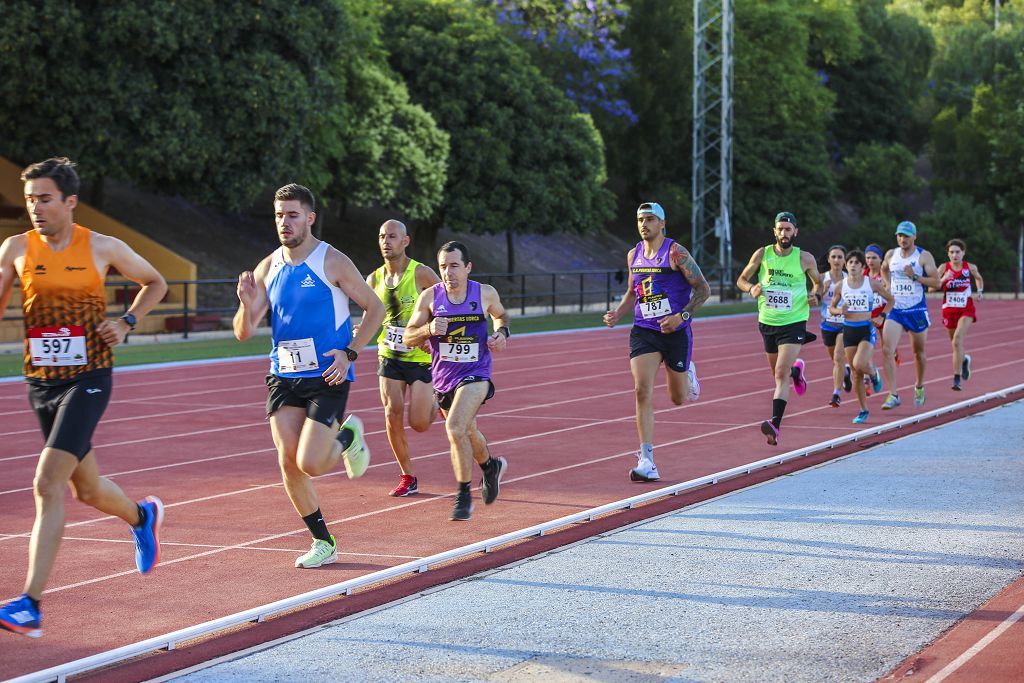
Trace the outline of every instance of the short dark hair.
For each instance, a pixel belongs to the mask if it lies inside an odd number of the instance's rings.
[[[845,255],[847,254],[847,250],[845,246],[841,244],[835,244],[827,248],[826,255],[830,254],[832,250],[838,249]]]
[[[439,257],[442,252],[453,252],[457,250],[460,251],[464,264],[468,264],[470,260],[468,249],[465,245],[457,241],[449,241],[440,247],[437,253]]]
[[[864,252],[858,249],[853,249],[846,254],[845,261],[848,262],[851,260],[855,260],[863,266],[866,267],[866,260]]]
[[[36,179],[49,178],[53,180],[61,193],[63,199],[69,196],[79,194],[80,180],[75,168],[75,163],[65,157],[53,157],[44,161],[33,164],[24,169],[20,177],[23,182]]]
[[[307,212],[315,212],[316,208],[316,203],[313,193],[306,187],[295,183],[291,183],[280,188],[275,192],[274,201],[297,200],[307,209]]]
[[[966,252],[966,243],[962,240],[958,238],[953,238],[948,241],[946,245],[946,249],[948,250],[950,246],[955,246],[959,247],[962,251]]]

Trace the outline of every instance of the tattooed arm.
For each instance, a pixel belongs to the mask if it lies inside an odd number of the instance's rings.
[[[691,316],[706,302],[710,295],[710,287],[702,272],[687,249],[677,243],[672,245],[670,252],[670,258],[673,269],[680,271],[689,283],[693,290],[690,301],[684,308]]]

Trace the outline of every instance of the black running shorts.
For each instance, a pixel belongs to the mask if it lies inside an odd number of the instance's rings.
[[[109,372],[66,383],[53,385],[28,383],[28,392],[30,404],[39,422],[46,442],[44,447],[62,450],[72,454],[80,461],[91,451],[93,434],[109,402],[112,389],[112,377]]]
[[[794,344],[801,345],[810,340],[806,328],[806,320],[782,326],[776,326],[759,323],[759,330],[763,339],[765,353],[777,353],[779,346],[786,344]]]
[[[430,384],[432,380],[431,364],[427,363],[418,363],[383,357],[380,357],[377,372],[378,376],[403,382],[410,385],[417,381]]]
[[[266,413],[268,417],[284,406],[291,406],[305,409],[307,418],[331,427],[337,421],[341,421],[344,417],[351,381],[345,381],[338,385],[329,385],[323,377],[295,378],[285,378],[271,374],[266,376],[266,384],[268,388],[268,396],[266,404]]]
[[[489,378],[473,376],[467,376],[460,381],[456,386],[447,392],[434,391],[439,407],[447,413],[450,410],[455,398],[456,393],[458,389],[468,384],[479,382],[487,382],[489,386],[487,394],[481,404],[482,405],[492,398],[495,393],[495,387]]]
[[[640,326],[633,326],[630,335],[630,358],[651,353],[656,353],[660,354],[667,368],[679,373],[686,372],[689,368],[692,351],[692,333],[689,324],[682,328],[668,334]]]

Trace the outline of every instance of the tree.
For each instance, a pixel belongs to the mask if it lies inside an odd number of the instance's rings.
[[[517,232],[585,231],[599,227],[610,214],[611,194],[602,186],[605,179],[602,141],[589,116],[580,112],[530,61],[479,8],[455,2],[431,0],[393,0],[385,5],[384,24],[389,27],[390,64],[406,80],[412,100],[425,108],[452,137],[444,202],[429,221],[420,226],[416,241],[422,250],[432,247],[441,224],[458,231],[495,233],[510,230]]]
[[[844,183],[854,197],[858,198],[862,207],[871,209],[874,214],[898,215],[900,208],[900,194],[920,189],[924,184],[914,173],[915,156],[909,149],[897,143],[888,145],[875,142],[858,145],[854,153],[846,160],[847,176]]]

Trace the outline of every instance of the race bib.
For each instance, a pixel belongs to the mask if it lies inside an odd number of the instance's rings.
[[[479,342],[441,342],[439,345],[439,360],[458,363],[465,363],[476,362],[479,358]]]
[[[869,295],[858,293],[845,296],[848,312],[869,312]]]
[[[793,297],[792,292],[785,290],[766,290],[762,293],[765,299],[765,307],[777,310],[792,310],[793,306]]]
[[[884,299],[878,293],[874,293],[872,303],[872,311],[884,307]]]
[[[319,369],[319,362],[314,343],[312,338],[297,340],[284,340],[279,342],[277,347],[278,369],[280,373],[292,373]]]
[[[946,297],[945,306],[955,308],[966,308],[970,292],[965,290],[963,291],[946,292]]]
[[[404,328],[390,326],[385,326],[385,337],[384,344],[386,348],[398,352],[406,352],[411,350],[404,343]]]
[[[844,321],[844,314],[834,315],[830,313],[826,310],[825,321],[831,323],[838,324],[842,324]]]
[[[50,366],[78,366],[87,364],[86,344],[84,328],[80,326],[70,325],[62,326],[29,328],[28,336],[32,365],[37,367]]]
[[[659,294],[640,297],[639,305],[643,319],[651,319],[666,316],[671,314],[670,304],[667,296],[663,294]]]
[[[906,298],[913,298],[916,294],[916,284],[913,280],[901,278],[896,280],[895,277],[892,281],[892,292],[895,297]]]

